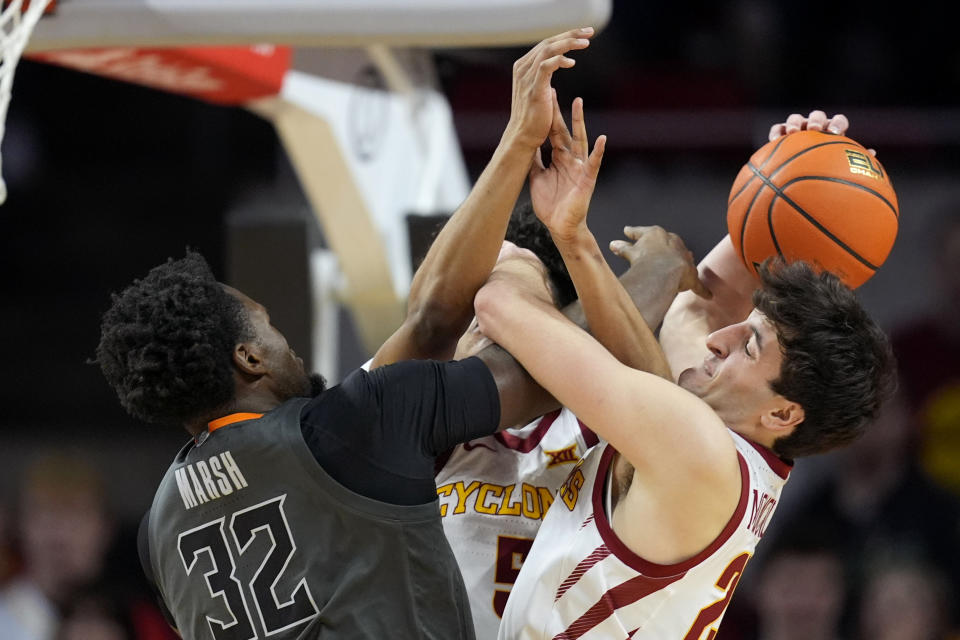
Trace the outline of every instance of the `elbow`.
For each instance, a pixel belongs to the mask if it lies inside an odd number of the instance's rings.
[[[435,278],[419,284],[411,289],[407,305],[406,324],[417,344],[425,348],[436,346],[444,347],[450,343],[455,344],[471,322],[473,313],[470,298],[464,295],[452,295],[444,280]]]
[[[481,328],[490,323],[496,311],[495,288],[494,283],[488,283],[480,288],[475,297],[474,302],[474,310],[478,323]]]
[[[420,306],[407,315],[405,322],[410,328],[412,338],[420,353],[442,353],[455,346],[457,341],[467,328],[471,318],[467,313],[448,308],[442,305],[426,304]]]
[[[484,285],[478,292],[474,301],[474,308],[479,328],[482,333],[493,341],[498,342],[497,336],[500,331],[504,305],[508,305],[512,290],[508,287],[504,287],[498,281],[491,281]]]

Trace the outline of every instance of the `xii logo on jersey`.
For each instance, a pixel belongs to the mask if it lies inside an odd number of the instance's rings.
[[[549,458],[547,465],[548,469],[559,465],[577,462],[579,458],[577,454],[577,444],[573,444],[560,450],[545,450],[544,452]]]
[[[845,149],[846,154],[851,173],[862,175],[878,180],[882,180],[884,176],[882,168],[879,163],[875,163],[871,157],[867,154],[862,152],[850,149]]]

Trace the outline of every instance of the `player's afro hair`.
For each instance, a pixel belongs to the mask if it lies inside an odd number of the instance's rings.
[[[863,433],[868,424],[876,418],[884,401],[889,398],[896,386],[894,359],[888,338],[863,309],[855,294],[835,276],[827,272],[817,273],[803,261],[787,264],[779,260],[766,260],[759,270],[762,286],[753,295],[754,305],[776,328],[783,357],[779,378],[770,384],[775,392],[803,406],[805,418],[790,435],[776,439],[773,451],[782,457],[792,458],[824,452],[848,444]]]
[[[112,295],[112,305],[103,316],[100,341],[96,352],[97,360],[106,379],[116,392],[123,407],[133,416],[149,423],[182,423],[207,415],[231,400],[235,393],[231,353],[237,343],[253,336],[246,310],[240,301],[226,292],[200,254],[189,250],[183,259],[169,261],[152,269],[145,278],[135,281],[118,295]]]
[[[546,227],[536,216],[530,202],[525,202],[515,209],[509,221],[505,238],[519,247],[532,251],[545,265],[550,281],[554,287],[555,303],[558,308],[562,308],[577,299],[577,293],[565,264]]]

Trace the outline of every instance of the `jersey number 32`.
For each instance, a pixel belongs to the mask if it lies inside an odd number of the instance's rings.
[[[227,615],[225,621],[207,615],[206,619],[213,638],[217,640],[249,640],[272,635],[308,622],[318,614],[318,608],[304,578],[288,593],[277,593],[277,585],[294,555],[296,548],[283,507],[286,494],[229,515],[219,518],[180,534],[177,545],[187,575],[202,574],[212,598],[225,606]],[[255,538],[262,534],[271,544],[248,584],[243,584],[236,578],[236,559],[247,551]],[[252,610],[255,614],[265,636],[260,636],[254,628]]]

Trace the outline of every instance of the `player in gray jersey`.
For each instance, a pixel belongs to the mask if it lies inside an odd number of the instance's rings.
[[[185,258],[160,265],[118,295],[104,316],[97,360],[128,413],[149,423],[179,425],[193,437],[176,456],[140,529],[141,562],[158,592],[171,624],[190,639],[313,638],[473,638],[473,631],[462,580],[441,528],[433,471],[436,456],[454,445],[540,415],[555,405],[508,356],[495,347],[460,362],[403,362],[371,372],[356,371],[328,390],[318,376],[309,376],[281,333],[271,325],[266,309],[240,292],[217,282],[201,255],[189,252]],[[565,53],[586,47],[592,30],[577,30],[542,41],[514,66],[514,101],[510,121],[490,166],[461,208],[511,207],[539,145],[548,137],[552,118],[551,73],[574,63]]]
[[[192,436],[167,471],[141,530],[141,557],[174,626],[186,637],[226,639],[350,637],[469,638],[473,635],[462,582],[440,525],[432,479],[433,457],[459,441],[495,431],[501,418],[512,424],[519,404],[498,388],[515,373],[493,357],[458,363],[402,363],[370,373],[355,371],[338,386],[324,390],[321,378],[308,376],[263,307],[237,291],[218,283],[199,254],[159,266],[121,293],[104,317],[98,361],[127,411],[146,422],[182,425]]]

